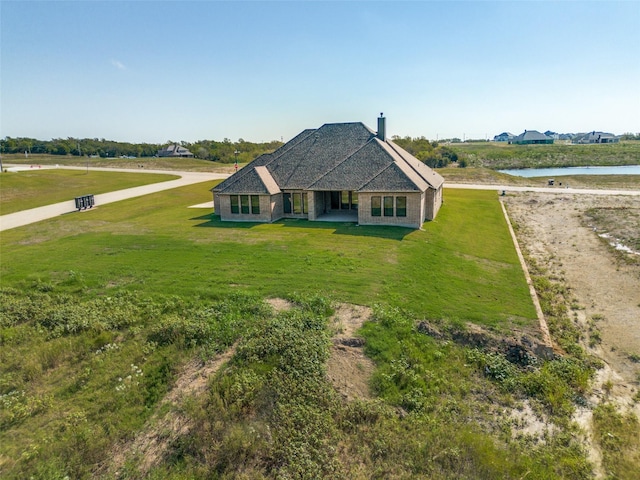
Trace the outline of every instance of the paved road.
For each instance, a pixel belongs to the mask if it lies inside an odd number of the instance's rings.
[[[212,180],[228,178],[228,174],[204,172],[187,172],[156,170],[101,168],[89,168],[89,170],[146,173],[156,173],[178,175],[180,179],[167,181],[98,195],[94,197],[96,206],[183,186]],[[74,199],[54,204],[0,216],[0,231],[15,228],[75,211],[75,204]],[[501,185],[482,185],[445,183],[445,188],[474,189],[504,191],[525,191],[564,194],[613,195],[640,195],[640,190],[612,190],[580,189],[556,187],[528,187]],[[70,169],[87,170],[83,167],[56,167]]]
[[[204,172],[184,172],[152,170],[93,168],[88,170],[107,171],[157,173],[175,175],[182,178],[112,192],[103,194],[95,195],[94,199],[97,206],[145,195],[192,184],[227,178],[228,174]],[[19,227],[75,211],[75,200],[66,201],[0,216],[0,231]],[[86,170],[86,168],[76,167],[58,167],[62,168]]]
[[[473,189],[486,190],[528,192],[554,193],[559,194],[575,194],[598,195],[613,195],[636,196],[640,195],[640,189],[636,190],[616,190],[594,189],[583,189],[556,187],[527,187],[519,186],[497,185],[485,185],[445,183],[445,188]]]

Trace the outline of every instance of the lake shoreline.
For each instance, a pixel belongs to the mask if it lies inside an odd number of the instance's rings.
[[[578,175],[640,175],[640,165],[624,165],[622,166],[592,166],[570,167],[531,168],[511,169],[503,169],[497,170],[498,172],[514,176],[529,178],[536,177],[548,177]]]

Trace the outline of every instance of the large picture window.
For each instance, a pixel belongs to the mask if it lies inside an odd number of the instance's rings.
[[[238,214],[239,212],[239,197],[236,195],[231,195],[230,197],[230,201],[231,213],[234,214]]]
[[[249,196],[247,195],[240,195],[240,199],[241,213],[244,214],[249,214]]]
[[[292,194],[293,200],[293,212],[294,214],[298,214],[302,213],[301,194],[299,193],[294,193]]]
[[[381,216],[381,197],[379,196],[372,196],[371,199],[371,214],[373,217],[377,217]]]
[[[341,191],[341,209],[344,210],[349,210],[350,206],[349,193],[349,191]]]
[[[257,195],[251,195],[251,213],[254,214],[260,214],[260,197]]]
[[[307,214],[308,212],[308,194],[306,193],[302,193],[302,210],[304,214]]]
[[[394,214],[394,197],[392,196],[385,196],[384,199],[384,216],[393,216]]]
[[[396,216],[401,217],[406,217],[406,211],[407,197],[403,196],[400,196],[396,197]]]

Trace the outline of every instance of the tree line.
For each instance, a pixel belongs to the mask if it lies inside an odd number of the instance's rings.
[[[467,163],[466,159],[460,156],[451,148],[437,141],[430,141],[424,137],[417,137],[413,138],[408,136],[405,137],[393,136],[391,140],[430,167],[435,168],[440,168],[448,166],[452,162],[457,162],[459,167],[466,167]]]
[[[200,140],[192,143],[183,141],[168,141],[163,144],[119,142],[105,139],[89,138],[80,139],[71,137],[46,140],[41,140],[25,137],[6,137],[0,140],[0,153],[13,154],[40,154],[82,156],[97,156],[102,158],[135,157],[152,157],[157,155],[159,150],[171,144],[178,144],[188,149],[196,158],[225,163],[247,163],[262,154],[273,151],[283,144],[279,141],[275,141],[259,143],[248,142],[241,138],[234,143],[226,137],[222,142],[210,140]]]

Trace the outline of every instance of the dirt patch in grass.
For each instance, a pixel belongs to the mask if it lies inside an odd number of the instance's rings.
[[[345,304],[339,304],[331,320],[331,328],[335,331],[330,357],[327,363],[327,376],[334,387],[345,400],[363,399],[372,397],[368,383],[375,368],[374,364],[363,352],[364,341],[362,338],[355,336],[355,332],[371,317],[371,309],[364,306]]]
[[[211,360],[204,363],[196,358],[187,363],[178,377],[173,387],[159,404],[157,409],[157,413],[153,415],[144,428],[130,441],[116,445],[109,457],[111,461],[110,465],[105,468],[106,472],[117,477],[128,461],[134,461],[138,471],[144,476],[152,467],[160,463],[171,444],[184,435],[193,427],[192,420],[180,412],[180,407],[188,397],[197,397],[205,392],[209,378],[215,374],[223,364],[235,354],[235,346]]]
[[[287,300],[280,298],[270,298],[265,300],[274,310],[276,312],[287,311],[293,308],[293,304]]]
[[[369,307],[349,304],[338,304],[335,309],[335,314],[331,317],[329,327],[333,333],[331,352],[327,365],[327,378],[346,401],[357,399],[371,398],[369,382],[375,368],[374,364],[363,352],[364,340],[354,334],[371,316],[372,311]],[[291,309],[295,306],[287,300],[280,298],[270,298],[265,301],[277,312],[286,311]]]
[[[441,332],[438,328],[426,321],[422,321],[417,324],[416,331],[440,340],[452,340],[461,345],[472,348],[479,348],[480,350],[503,354],[511,363],[522,366],[526,366],[539,360],[552,359],[555,354],[552,348],[542,340],[537,338],[541,336],[539,332],[532,331],[528,333],[523,330],[513,329],[512,334],[508,336],[495,334],[480,326],[470,323],[466,325],[466,329],[456,329],[446,332]],[[538,336],[530,335],[537,332]]]

